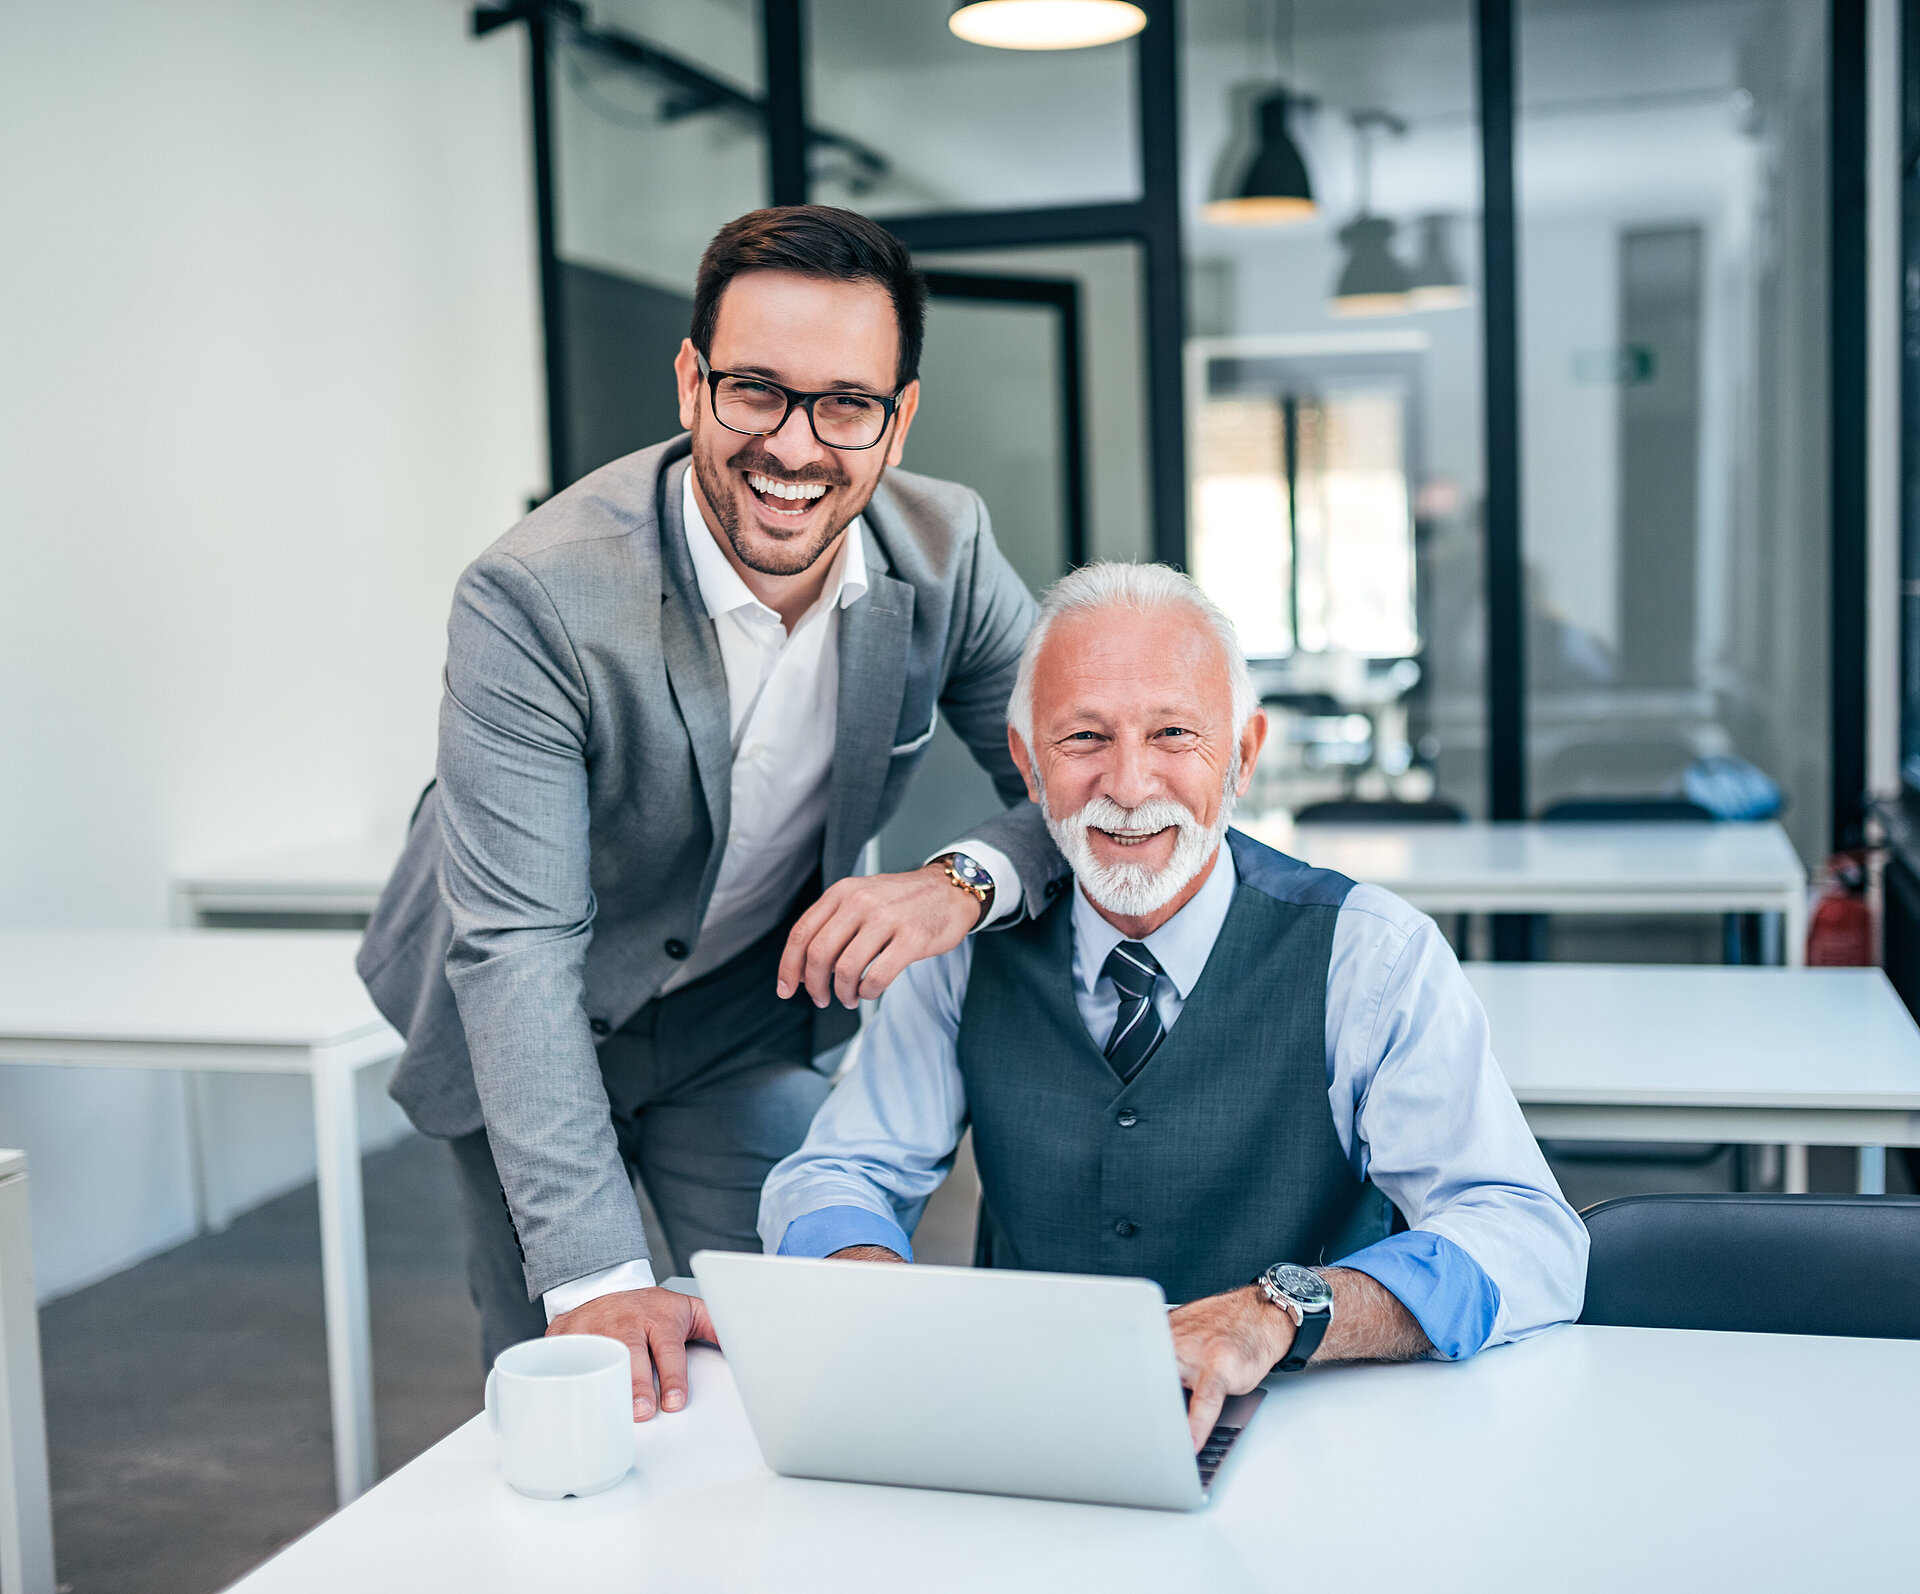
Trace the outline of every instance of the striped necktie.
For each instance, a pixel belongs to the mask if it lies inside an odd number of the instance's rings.
[[[1118,1015],[1104,1049],[1105,1058],[1122,1081],[1129,1084],[1154,1053],[1165,1034],[1152,998],[1156,978],[1162,970],[1144,943],[1123,941],[1108,956],[1101,972],[1112,981],[1120,996]]]

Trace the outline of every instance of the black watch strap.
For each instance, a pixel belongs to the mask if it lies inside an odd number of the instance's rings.
[[[1324,1338],[1331,1319],[1331,1311],[1303,1312],[1287,1356],[1278,1363],[1274,1370],[1280,1372],[1296,1372],[1304,1369]]]

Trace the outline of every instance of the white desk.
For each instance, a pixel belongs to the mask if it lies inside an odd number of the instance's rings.
[[[356,838],[281,850],[183,871],[171,881],[174,923],[184,926],[200,924],[211,912],[286,915],[370,915],[400,853],[398,838]]]
[[[337,1491],[342,1504],[364,1491],[376,1476],[365,1244],[354,1077],[359,1069],[395,1059],[403,1043],[373,1007],[353,969],[355,934],[132,931],[0,931],[0,1063],[299,1074],[310,1077],[314,1108],[322,1253]]]
[[[1517,822],[1387,826],[1279,825],[1253,820],[1242,828],[1311,863],[1387,888],[1428,913],[1521,913],[1680,914],[1752,912],[1781,914],[1786,962],[1803,962],[1807,910],[1805,869],[1778,823],[1692,823],[1548,824]]]
[[[1245,1433],[1205,1511],[1190,1515],[779,1479],[763,1468],[719,1353],[695,1350],[688,1410],[635,1428],[637,1472],[604,1496],[546,1504],[517,1497],[502,1483],[484,1419],[475,1419],[235,1586],[236,1594],[323,1594],[442,1589],[628,1594],[634,1589],[898,1594],[902,1591],[1059,1591],[1301,1590],[1617,1593],[1621,1590],[1868,1589],[1910,1586],[1914,1573],[1913,1517],[1920,1473],[1909,1439],[1920,1419],[1920,1343],[1572,1327],[1461,1363],[1319,1370],[1278,1387]],[[1781,1446],[1783,1427],[1822,1436],[1817,1463]]]
[[[1868,1149],[1920,1145],[1920,1033],[1880,969],[1532,964],[1470,964],[1466,971],[1488,1012],[1494,1051],[1536,1135],[1543,1138],[1853,1145]],[[1884,1154],[1862,1157],[1862,1186],[1884,1189]],[[1788,1188],[1805,1189],[1804,1150],[1789,1166]]]
[[[0,1590],[8,1594],[55,1594],[54,1565],[49,1484],[29,1215],[27,1157],[18,1150],[0,1150]]]

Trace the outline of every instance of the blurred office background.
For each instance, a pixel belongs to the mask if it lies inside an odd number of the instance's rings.
[[[1920,547],[1920,464],[1902,452],[1902,361],[1920,371],[1920,303],[1901,304],[1903,141],[1920,116],[1908,0],[1146,0],[1147,28],[1124,42],[1056,53],[985,49],[953,35],[946,0],[618,0],[474,7],[462,0],[98,0],[11,10],[0,65],[0,556],[0,925],[157,925],[179,917],[176,882],[210,861],[339,842],[394,848],[431,765],[445,612],[457,571],[529,506],[603,462],[677,431],[671,374],[701,249],[718,224],[759,204],[817,199],[883,218],[932,274],[924,401],[905,464],[978,487],[1013,564],[1035,589],[1085,558],[1166,558],[1189,566],[1237,619],[1275,725],[1246,814],[1283,842],[1296,811],[1324,800],[1447,802],[1471,818],[1528,819],[1565,800],[1676,797],[1702,759],[1735,758],[1777,786],[1782,820],[1809,866],[1866,839],[1875,798],[1893,835],[1887,948],[1909,956],[1920,891],[1903,858],[1902,792],[1920,783],[1920,674],[1898,672]],[[172,1075],[0,1068],[0,1141],[33,1153],[38,1285],[56,1302],[194,1238],[187,1094]],[[212,1086],[208,1178],[235,1214],[298,1191],[314,1169],[301,1082],[234,1076]],[[1558,926],[1501,944],[1477,922],[1463,951],[1719,960],[1718,921]],[[945,728],[911,801],[880,839],[884,866],[909,867],[993,803]],[[410,1154],[376,1078],[361,1099],[367,1143]]]

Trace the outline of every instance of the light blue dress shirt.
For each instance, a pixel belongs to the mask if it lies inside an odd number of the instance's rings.
[[[1394,1294],[1418,1321],[1440,1356],[1455,1359],[1577,1317],[1584,1293],[1587,1241],[1585,1226],[1565,1202],[1492,1055],[1484,1010],[1433,921],[1383,889],[1356,884],[1337,914],[1328,974],[1326,1032],[1328,1096],[1335,1132],[1357,1178],[1372,1178],[1411,1227],[1332,1264],[1368,1273]],[[851,1245],[879,1243],[911,1259],[909,1236],[928,1197],[949,1171],[968,1116],[955,1045],[971,967],[971,942],[910,967],[889,990],[860,1040],[858,1060],[817,1116],[801,1149],[774,1168],[763,1189],[759,1229],[768,1251],[820,1257]],[[1171,1029],[1212,951],[1237,885],[1230,849],[1222,845],[1209,878],[1184,908],[1144,942],[1163,968],[1153,996],[1162,1024]],[[1120,997],[1101,969],[1122,935],[1075,889],[1072,894],[1074,1000],[1096,1046],[1105,1043]]]

